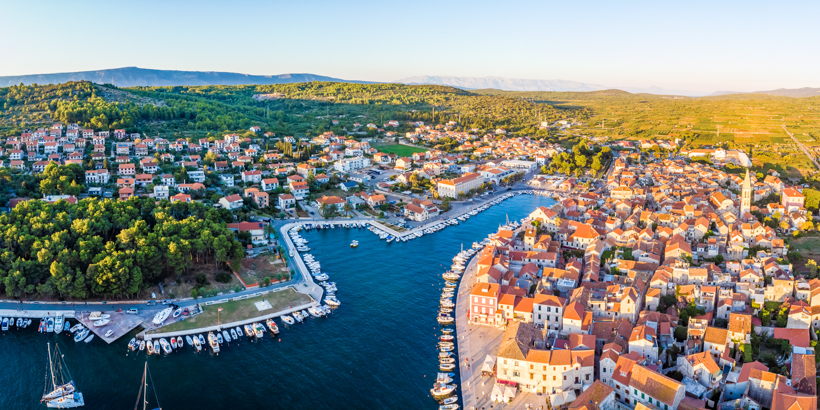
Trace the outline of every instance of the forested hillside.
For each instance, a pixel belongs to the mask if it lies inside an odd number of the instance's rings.
[[[14,86],[0,89],[0,101],[4,108],[0,121],[0,133],[6,137],[55,121],[67,123],[76,122],[83,126],[98,129],[124,128],[133,132],[207,133],[246,129],[252,125],[258,125],[271,132],[300,136],[316,135],[328,130],[342,133],[344,128],[351,132],[354,123],[382,123],[390,120],[423,121],[430,123],[457,121],[465,128],[492,129],[503,127],[513,132],[536,134],[540,121],[552,121],[566,117],[585,118],[588,110],[556,109],[548,105],[538,105],[520,99],[476,94],[450,87],[438,86],[410,86],[398,84],[361,84],[317,82],[269,85],[235,86],[193,86],[117,88],[109,85],[101,86],[86,82],[75,82],[56,85]],[[253,98],[263,94],[272,96],[267,99]]]
[[[233,260],[235,264],[244,254],[241,245],[225,226],[231,215],[197,203],[158,203],[152,198],[134,199],[128,201],[85,199],[74,205],[62,200],[54,204],[42,201],[24,201],[0,217],[0,290],[10,297],[25,297],[34,293],[63,298],[114,297],[132,297],[149,284],[167,277],[176,279],[195,264],[224,264]]]

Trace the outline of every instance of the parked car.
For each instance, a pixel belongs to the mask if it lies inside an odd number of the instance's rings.
[[[154,301],[149,301],[145,304],[148,306],[155,306],[156,304],[156,302]]]

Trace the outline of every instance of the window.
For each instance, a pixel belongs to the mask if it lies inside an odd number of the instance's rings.
[[[556,381],[556,376],[553,376],[553,381]]]
[[[650,397],[649,396],[648,401],[651,405],[652,403],[652,398]]]
[[[551,307],[547,307],[547,312],[551,312]]]
[[[566,381],[566,375],[564,375],[563,378],[564,381]]]
[[[589,381],[590,377],[590,375],[588,374],[586,374],[586,381]]]
[[[520,375],[521,374],[517,371],[513,371],[513,376],[515,377],[519,377]]]
[[[641,393],[641,399],[645,399],[645,394],[643,393]]]
[[[634,395],[638,396],[637,395],[638,393],[636,389],[633,389]]]
[[[534,376],[531,372],[530,374],[530,379],[533,380],[534,378]]]

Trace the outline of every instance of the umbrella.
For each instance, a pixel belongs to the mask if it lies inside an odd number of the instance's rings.
[[[482,370],[480,371],[485,372],[492,373],[495,365],[495,357],[491,356],[492,355],[487,355],[483,361]]]
[[[491,400],[495,402],[496,401],[500,401],[503,397],[503,392],[502,388],[500,384],[496,383],[493,387],[491,396]]]
[[[550,395],[549,397],[551,405],[554,407],[560,406],[564,404],[573,402],[577,398],[573,390],[565,391]]]
[[[515,392],[513,388],[509,386],[506,386],[503,397],[505,402],[506,401],[510,402],[514,399],[515,395]]]

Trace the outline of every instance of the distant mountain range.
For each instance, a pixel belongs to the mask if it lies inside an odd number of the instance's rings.
[[[426,84],[445,85],[465,89],[496,89],[510,91],[575,91],[579,92],[603,90],[610,88],[599,85],[572,81],[556,80],[515,79],[499,77],[466,77],[444,76],[432,76],[427,75],[410,77],[395,81],[404,84]]]
[[[210,85],[277,84],[316,81],[351,82],[361,83],[363,81],[351,81],[330,77],[304,73],[298,73],[275,75],[252,75],[236,73],[163,70],[146,69],[135,67],[120,68],[91,71],[63,73],[10,76],[0,76],[0,87],[6,87],[22,83],[27,85],[35,83],[40,84],[53,84],[84,80],[100,84],[109,83],[120,87],[143,86]]]
[[[817,96],[820,95],[820,88],[802,87],[804,88],[788,89],[784,88],[768,91],[742,92],[728,91],[719,91],[711,94],[710,96],[717,96],[733,94],[764,94],[776,96],[792,97],[796,98]]]
[[[275,84],[320,81],[356,83],[375,83],[370,81],[348,80],[306,73],[294,73],[275,75],[253,75],[227,72],[160,70],[129,67],[91,71],[11,76],[0,76],[0,88],[20,84],[52,84],[86,80],[100,84],[109,83],[121,87],[142,86],[211,85]],[[401,79],[394,82],[411,85],[425,84],[444,85],[468,90],[481,89],[495,89],[509,91],[554,91],[585,92],[618,89],[633,93],[643,93],[665,95],[695,96],[704,94],[682,90],[666,89],[654,86],[648,87],[617,87],[563,80],[516,79],[492,76],[488,77],[468,77],[423,75]],[[807,97],[820,95],[820,88],[780,89],[768,91],[758,91],[753,93],[790,97]],[[718,96],[732,94],[753,94],[744,92],[718,91],[709,96]]]

